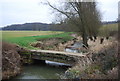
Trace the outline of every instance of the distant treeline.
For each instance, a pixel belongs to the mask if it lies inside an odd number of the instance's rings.
[[[69,27],[68,28],[67,24],[53,24],[39,23],[26,23],[24,24],[15,24],[4,27],[0,29],[1,30],[23,30],[36,31],[71,31]],[[102,24],[110,24],[117,23],[117,21],[112,21],[108,22],[102,22]]]
[[[16,24],[8,26],[1,28],[3,30],[25,30],[38,31],[51,31],[49,30],[54,31],[61,31],[61,29],[58,24],[52,24],[38,23],[26,23],[24,24]]]
[[[102,24],[114,24],[119,22],[117,21],[106,21],[102,22]]]

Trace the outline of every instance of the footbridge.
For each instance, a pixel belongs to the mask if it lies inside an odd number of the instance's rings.
[[[29,56],[33,59],[42,60],[47,60],[57,62],[69,64],[74,64],[76,60],[77,57],[85,57],[87,53],[76,53],[66,52],[60,51],[46,50],[30,50],[31,56]]]

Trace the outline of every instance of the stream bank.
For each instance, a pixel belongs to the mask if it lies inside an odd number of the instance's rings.
[[[90,45],[89,49],[88,54],[86,57],[82,58],[78,58],[78,60],[76,64],[76,65],[71,68],[68,69],[62,77],[62,79],[76,79],[74,78],[79,79],[116,79],[120,78],[118,76],[118,47],[119,45],[117,40],[115,39],[117,38],[111,37],[111,39],[107,40],[105,40],[103,44],[99,44],[99,42],[98,44],[99,38],[95,41],[97,42],[88,41],[89,45]]]
[[[19,50],[21,49],[17,46],[16,45],[5,42],[2,42],[2,79],[10,79],[12,77],[16,76],[21,73],[21,66],[22,68],[21,58],[18,52],[18,50]]]

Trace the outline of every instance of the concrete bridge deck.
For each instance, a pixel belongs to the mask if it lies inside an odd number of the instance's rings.
[[[31,52],[42,53],[57,54],[66,55],[72,56],[76,56],[79,57],[77,56],[83,57],[87,55],[82,53],[77,53],[67,52],[59,51],[47,50],[31,50]]]
[[[35,59],[46,60],[57,62],[70,64],[74,64],[76,60],[75,57],[85,57],[86,55],[87,54],[77,53],[66,52],[60,51],[46,50],[31,50],[32,57]]]
[[[69,64],[74,64],[75,63],[77,59],[74,57],[85,57],[87,53],[81,54],[83,53],[76,53],[66,52],[60,51],[46,50],[30,50],[30,55],[31,59],[41,60],[45,60],[57,62]],[[29,56],[25,55],[24,54],[25,58]]]

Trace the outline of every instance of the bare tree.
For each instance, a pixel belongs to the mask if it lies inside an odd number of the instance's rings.
[[[96,7],[96,2],[77,2],[78,1],[76,0],[76,2],[64,2],[63,3],[59,5],[59,7],[49,4],[51,3],[47,1],[47,3],[51,8],[64,15],[65,16],[64,18],[64,22],[70,23],[74,25],[75,26],[70,26],[71,29],[75,30],[75,31],[80,33],[83,39],[83,44],[87,46],[88,46],[87,40],[88,41],[87,37],[90,36],[95,36],[97,33],[97,31],[100,25],[100,15]]]

